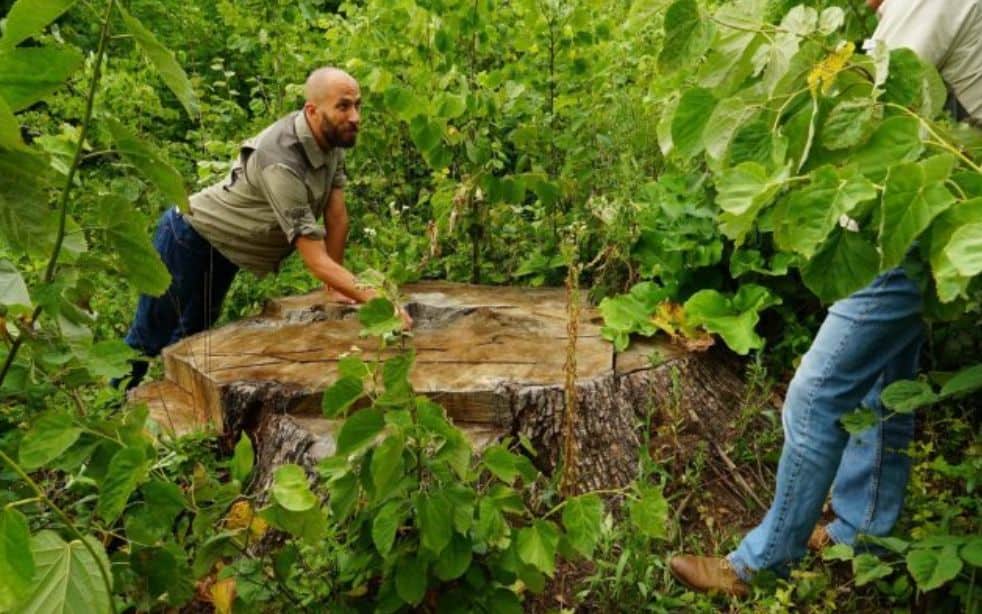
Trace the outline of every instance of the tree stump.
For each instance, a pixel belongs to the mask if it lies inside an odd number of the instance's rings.
[[[347,353],[360,352],[365,361],[377,356],[378,340],[360,338],[355,307],[327,302],[324,292],[272,300],[259,316],[190,337],[164,350],[165,380],[137,388],[133,397],[147,401],[159,424],[175,432],[207,427],[219,429],[230,448],[242,431],[250,432],[257,447],[258,488],[268,484],[272,470],[281,463],[297,462],[310,468],[317,460],[333,453],[336,423],[321,416],[321,393],[337,379],[337,360]],[[564,288],[495,287],[425,281],[402,289],[409,298],[407,308],[417,324],[409,343],[417,353],[411,380],[415,390],[445,407],[450,418],[469,435],[478,448],[505,435],[526,436],[536,449],[535,463],[545,472],[554,471],[560,458],[566,401],[567,307]],[[635,340],[627,351],[618,354],[600,335],[601,320],[596,309],[583,307],[578,325],[575,383],[577,409],[573,428],[575,491],[620,487],[637,476],[640,425],[655,407],[680,406],[706,420],[725,420],[739,404],[743,390],[736,363],[724,351],[687,352],[665,340]]]

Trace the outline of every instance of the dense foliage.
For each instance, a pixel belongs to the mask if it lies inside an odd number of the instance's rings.
[[[861,2],[598,0],[423,0],[187,2],[19,0],[3,3],[0,79],[0,611],[151,611],[209,601],[218,611],[353,610],[519,611],[527,597],[557,586],[566,607],[642,610],[717,608],[668,580],[663,560],[683,546],[706,550],[714,531],[708,491],[698,494],[698,520],[680,528],[693,485],[703,485],[701,448],[686,463],[656,462],[645,448],[639,479],[625,490],[563,498],[557,480],[537,473],[527,441],[504,441],[477,455],[439,407],[409,389],[410,352],[385,361],[351,357],[324,398],[325,415],[342,418],[359,398],[368,407],[349,414],[338,436],[339,451],[310,476],[291,464],[277,469],[266,505],[249,490],[254,454],[248,437],[225,459],[213,438],[166,438],[141,407],[125,409],[106,380],[124,374],[134,354],[121,341],[138,292],[159,294],[170,281],[149,240],[153,218],[224,175],[241,141],[300,104],[305,74],[317,64],[341,65],[359,79],[365,99],[364,126],[348,160],[351,268],[397,282],[429,277],[485,283],[580,285],[599,303],[608,339],[623,349],[634,335],[668,334],[689,348],[705,348],[715,335],[738,354],[756,353],[749,373],[784,379],[805,349],[826,304],[863,286],[882,270],[902,265],[922,283],[933,324],[925,378],[888,387],[883,400],[894,413],[926,409],[906,514],[895,537],[878,540],[879,550],[837,548],[824,552],[824,561],[848,561],[848,570],[805,571],[756,591],[759,609],[841,606],[839,581],[848,582],[850,610],[893,607],[978,608],[982,454],[978,437],[982,290],[982,135],[944,113],[945,90],[936,71],[907,50],[857,49],[875,23]],[[226,319],[252,313],[265,297],[314,288],[314,281],[293,258],[275,278],[239,277],[226,304]],[[746,466],[772,465],[780,427],[765,402],[747,402],[738,421],[744,439],[730,453]],[[381,299],[361,311],[365,333],[396,344],[391,304]],[[857,433],[878,419],[859,409],[843,425]]]

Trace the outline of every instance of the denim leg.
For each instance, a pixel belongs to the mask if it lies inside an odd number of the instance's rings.
[[[174,330],[168,344],[176,342],[182,338],[202,331],[210,327],[219,317],[224,299],[238,270],[238,268],[208,244],[202,274],[195,279],[199,286],[185,300],[180,315],[179,325]]]
[[[878,276],[868,287],[833,305],[789,386],[782,415],[785,440],[778,468],[775,497],[762,523],[750,532],[728,557],[739,575],[748,579],[755,570],[769,569],[786,573],[788,564],[804,555],[808,537],[821,512],[821,508],[840,462],[848,437],[838,420],[846,413],[855,409],[888,367],[922,335],[920,291],[899,268]]]
[[[912,463],[907,451],[914,434],[914,414],[889,414],[880,401],[880,395],[884,387],[897,380],[911,378],[916,374],[919,354],[923,339],[923,334],[897,355],[863,401],[863,406],[876,410],[879,421],[869,429],[851,437],[842,458],[832,488],[832,506],[836,519],[826,527],[831,538],[836,543],[855,544],[858,533],[880,536],[889,534],[900,515]]]

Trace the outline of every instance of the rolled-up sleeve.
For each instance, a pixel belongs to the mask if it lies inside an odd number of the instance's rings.
[[[319,239],[323,239],[325,235],[324,229],[317,224],[308,200],[307,188],[302,180],[284,164],[271,164],[261,170],[258,183],[261,191],[272,208],[276,218],[290,245],[300,236]]]

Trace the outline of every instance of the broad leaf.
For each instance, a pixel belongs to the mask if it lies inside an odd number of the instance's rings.
[[[303,468],[294,464],[285,464],[275,469],[272,490],[273,497],[277,503],[285,509],[292,512],[304,512],[316,506],[318,502],[317,498],[310,489],[308,478]]]
[[[379,497],[383,499],[399,482],[403,476],[405,468],[403,458],[404,445],[401,437],[393,435],[387,438],[373,450],[370,469],[373,483]]]
[[[253,446],[251,440],[244,431],[234,449],[233,456],[230,463],[230,469],[231,477],[243,484],[253,469],[255,456]]]
[[[0,51],[11,49],[23,41],[37,34],[74,4],[74,0],[17,0],[9,10],[3,37],[0,41]]]
[[[567,499],[563,509],[563,525],[566,530],[566,536],[571,546],[586,558],[591,557],[599,539],[604,510],[603,502],[597,494],[587,494]]]
[[[71,47],[43,46],[45,47],[20,47],[0,53],[0,95],[13,112],[21,111],[39,101],[62,86],[81,66],[84,57],[79,51]]]
[[[682,96],[675,111],[671,126],[672,138],[676,149],[684,158],[689,158],[700,152],[703,146],[703,132],[718,101],[709,90],[702,88],[694,88],[685,92]]]
[[[442,137],[444,126],[441,122],[432,120],[424,116],[418,116],[411,121],[409,127],[410,135],[414,143],[421,152],[429,152],[438,146],[442,141]]]
[[[849,295],[869,284],[878,273],[880,256],[873,245],[858,233],[837,228],[815,257],[802,268],[803,281],[809,289],[825,302],[830,302]]]
[[[173,53],[160,43],[153,34],[137,19],[128,13],[121,5],[117,4],[125,26],[147,57],[156,68],[165,84],[176,96],[188,114],[193,118],[199,114],[199,105],[191,83],[186,74],[176,60]]]
[[[30,542],[31,537],[26,517],[15,508],[0,509],[0,579],[0,611],[8,611],[29,592],[35,571],[35,564]]]
[[[329,387],[325,391],[322,398],[322,408],[324,416],[328,418],[334,418],[344,414],[349,407],[363,395],[363,385],[361,377],[343,376],[337,380]]]
[[[924,149],[920,135],[920,125],[918,119],[905,116],[896,116],[885,120],[876,130],[865,145],[858,150],[849,153],[848,161],[855,164],[863,174],[876,183],[882,182],[888,171],[899,163],[915,161]]]
[[[961,370],[945,383],[941,391],[942,396],[946,397],[971,393],[976,391],[982,388],[982,364],[978,364]]]
[[[442,581],[449,582],[463,575],[469,569],[473,556],[473,551],[470,539],[459,534],[455,534],[449,545],[435,562],[433,570],[435,575]]]
[[[668,504],[660,487],[642,486],[639,499],[630,500],[628,507],[631,523],[641,534],[649,538],[664,539],[668,537]]]
[[[844,149],[861,145],[867,142],[881,120],[883,116],[883,106],[869,99],[843,101],[835,106],[830,113],[822,130],[822,145],[831,150]]]
[[[945,255],[952,264],[959,275],[966,277],[973,277],[982,272],[982,223],[974,223],[962,226],[953,232],[950,239],[944,249]]]
[[[982,567],[982,538],[977,537],[961,547],[960,554],[961,558],[966,562],[975,567]]]
[[[189,206],[183,178],[162,152],[139,138],[135,133],[113,118],[106,118],[107,126],[116,144],[116,148],[126,161],[133,165],[143,176],[151,181],[169,202],[177,205],[180,210],[186,212]]]
[[[401,558],[395,567],[395,580],[396,592],[403,601],[412,605],[418,605],[425,595],[427,583],[427,566],[424,559],[410,555]]]
[[[2,97],[0,97],[0,148],[13,149],[20,149],[24,146],[21,136],[19,123],[13,112]]]
[[[385,426],[383,411],[374,407],[357,411],[346,419],[341,428],[337,440],[337,455],[345,456],[354,452],[373,441],[376,436],[382,431]]]
[[[116,257],[115,263],[129,282],[140,292],[153,296],[161,296],[171,284],[171,276],[152,243],[146,230],[147,224],[145,216],[135,208],[133,204],[116,195],[109,195],[104,197],[98,213],[104,227],[107,241],[112,252]]]
[[[7,260],[0,260],[0,305],[4,305],[9,306],[13,305],[32,306],[27,287],[19,272],[14,264]]]
[[[865,431],[879,422],[879,418],[877,412],[872,409],[863,407],[846,414],[840,418],[840,422],[845,430],[852,435],[856,435]]]
[[[97,511],[102,518],[109,523],[114,522],[122,512],[130,496],[139,484],[145,477],[148,469],[148,465],[143,446],[132,446],[119,449],[113,456],[109,464],[108,470],[101,485],[97,506]]]
[[[389,300],[380,297],[371,299],[360,307],[358,311],[358,319],[364,328],[362,333],[369,336],[381,336],[399,330],[402,326],[402,322],[393,305]]]
[[[890,575],[893,571],[890,566],[882,562],[879,558],[872,554],[864,553],[857,556],[852,560],[853,572],[855,576],[856,586],[862,586]]]
[[[516,544],[518,555],[523,562],[534,567],[543,573],[551,577],[555,571],[555,561],[560,534],[558,528],[553,522],[546,520],[535,520],[531,525],[522,529],[518,532]]]
[[[111,582],[112,577],[102,544],[90,537],[85,538],[99,558],[94,558],[81,541],[75,540],[67,543],[53,531],[44,530],[30,540],[36,567],[32,594],[15,610],[19,614],[101,614],[110,611],[110,598],[99,570],[101,566]]]
[[[424,493],[414,498],[416,512],[415,521],[420,533],[420,544],[435,555],[440,555],[450,542],[452,535],[452,515],[448,499],[441,493]]]
[[[81,429],[75,426],[71,416],[63,411],[52,410],[41,415],[34,423],[24,436],[20,443],[19,454],[19,460],[25,469],[33,470],[41,467],[58,457],[78,439],[81,433]]]
[[[714,290],[701,290],[688,299],[684,306],[686,315],[690,324],[703,326],[708,331],[719,334],[731,349],[740,354],[746,354],[752,349],[760,349],[763,345],[763,339],[755,333],[754,329],[759,320],[759,312],[766,308],[780,303],[780,299],[773,297],[765,287],[749,284],[741,287],[734,297],[728,297]]]
[[[948,155],[936,157],[917,164],[911,163],[895,165],[889,172],[883,194],[879,238],[882,254],[881,269],[896,267],[901,262],[912,243],[930,224],[935,217],[942,213],[956,201],[944,184],[948,173],[939,176],[931,176],[933,170],[940,166],[950,170],[953,159]]]
[[[25,152],[0,150],[0,233],[12,247],[34,256],[49,257],[54,239],[48,223],[48,181],[52,173],[47,160],[40,156]]]
[[[712,22],[701,15],[698,4],[695,0],[677,0],[665,11],[664,27],[665,35],[661,52],[658,59],[659,68],[665,72],[676,70],[703,54],[711,43],[713,31]]]
[[[937,402],[939,398],[928,384],[921,381],[901,380],[892,383],[884,389],[881,395],[881,400],[886,407],[898,413],[910,413],[919,408],[927,406]]]
[[[906,557],[907,568],[917,584],[919,590],[926,592],[937,588],[957,577],[963,566],[957,547],[952,545],[939,549],[920,549],[912,550]]]
[[[724,212],[720,216],[720,227],[724,234],[741,244],[744,236],[750,229],[759,211],[771,202],[783,186],[789,173],[784,167],[771,176],[763,166],[755,162],[745,162],[723,172],[717,182],[717,193],[716,202]]]
[[[378,552],[384,557],[391,551],[397,532],[405,517],[405,513],[400,501],[393,500],[388,502],[377,512],[372,520],[371,535]]]

